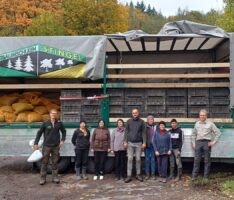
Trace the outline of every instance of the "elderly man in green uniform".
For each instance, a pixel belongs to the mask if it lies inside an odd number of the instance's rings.
[[[208,180],[210,169],[211,162],[210,158],[211,154],[211,148],[216,144],[219,139],[221,134],[219,129],[216,127],[214,123],[207,120],[207,111],[205,110],[201,110],[199,114],[199,119],[196,123],[192,133],[192,146],[195,151],[194,163],[192,175],[192,180],[195,180],[198,175],[200,166],[200,162],[203,154],[204,154],[204,180]]]
[[[47,167],[51,155],[52,165],[52,181],[55,183],[59,183],[60,181],[58,177],[58,168],[57,164],[59,159],[59,151],[62,146],[63,146],[66,136],[66,131],[62,122],[56,119],[57,111],[53,108],[50,112],[50,120],[43,122],[37,134],[34,144],[34,148],[35,150],[39,148],[38,143],[43,133],[44,138],[43,147],[42,154],[43,152],[43,157],[41,169],[40,175],[41,173],[40,185],[44,185],[46,183]],[[60,130],[62,134],[62,138],[60,138]]]

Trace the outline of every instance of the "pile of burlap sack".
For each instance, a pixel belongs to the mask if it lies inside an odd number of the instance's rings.
[[[7,123],[16,122],[28,122],[30,123],[35,122],[39,122],[44,121],[49,119],[49,110],[54,109],[58,110],[58,115],[57,117],[59,120],[60,116],[60,102],[59,100],[51,99],[43,97],[42,93],[38,92],[26,92],[22,94],[15,93],[1,96],[0,97],[0,122],[9,122]]]

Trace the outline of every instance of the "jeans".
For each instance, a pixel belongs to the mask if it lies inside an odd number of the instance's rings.
[[[86,169],[87,167],[88,159],[89,149],[75,149],[76,159],[75,167],[78,168]]]
[[[168,177],[167,176],[168,160],[168,155],[161,155],[157,157],[158,167],[159,176],[163,177],[164,178]]]
[[[47,167],[49,162],[50,156],[51,154],[52,166],[52,171],[57,171],[58,169],[57,162],[58,164],[59,156],[59,148],[60,150],[59,146],[52,147],[44,146],[42,151],[43,157],[41,168],[41,176],[45,177],[47,173]]]
[[[211,147],[208,147],[208,140],[197,140],[195,146],[195,152],[194,163],[192,175],[193,178],[196,178],[198,175],[200,167],[200,163],[203,153],[204,155],[204,178],[208,178],[209,176],[211,162],[210,158],[211,152]]]
[[[128,142],[128,147],[127,151],[128,155],[127,174],[127,176],[132,176],[133,161],[133,157],[135,153],[136,161],[136,171],[137,175],[140,175],[141,171],[141,149],[142,143],[134,143]]]
[[[155,152],[153,146],[149,147],[148,146],[145,150],[145,169],[146,175],[149,175],[150,173],[150,166],[151,168],[151,175],[153,175],[154,176],[156,172],[156,161]]]
[[[107,156],[107,152],[105,151],[94,151],[94,155],[95,171],[95,175],[104,175],[105,163]]]
[[[178,157],[177,155],[179,151],[179,149],[172,149],[172,153],[170,157],[170,168],[173,168],[174,170],[175,166],[175,162],[176,164],[178,169],[181,169],[182,167],[181,156],[179,155]]]
[[[114,152],[115,156],[115,168],[116,176],[117,178],[121,178],[121,177],[123,178],[125,174],[125,170],[126,158],[126,151],[124,150],[119,150],[121,151],[116,151]]]

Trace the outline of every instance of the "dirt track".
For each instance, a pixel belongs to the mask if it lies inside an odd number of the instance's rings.
[[[0,158],[0,200],[33,200],[31,199],[39,200],[71,200],[88,199],[97,200],[101,199],[105,200],[112,199],[121,199],[126,200],[130,199],[139,200],[144,199],[151,200],[156,199],[165,200],[169,199],[178,200],[223,200],[230,199],[223,196],[218,191],[204,190],[192,187],[189,175],[183,175],[183,180],[178,183],[170,182],[164,184],[157,181],[152,181],[152,180],[141,183],[135,180],[128,184],[114,180],[114,175],[107,175],[103,181],[92,181],[92,175],[89,175],[89,180],[77,182],[73,173],[69,173],[61,176],[61,183],[58,185],[51,183],[51,177],[48,176],[46,185],[42,186],[39,185],[39,173],[33,170],[31,165],[21,158]]]

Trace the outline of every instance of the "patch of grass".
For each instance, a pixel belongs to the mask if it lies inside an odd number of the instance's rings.
[[[205,189],[218,192],[219,193],[221,193],[226,196],[230,198],[230,199],[234,199],[234,174],[232,173],[218,173],[211,175],[209,179],[208,180],[204,180],[203,177],[199,176],[196,180],[191,183],[192,186],[197,188],[200,189]]]
[[[232,197],[234,196],[234,180],[228,180],[226,181],[222,184],[221,191],[225,194]]]

